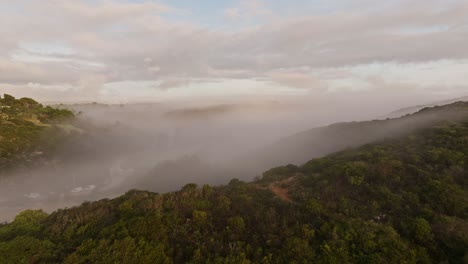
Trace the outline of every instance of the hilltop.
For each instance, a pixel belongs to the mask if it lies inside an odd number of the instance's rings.
[[[5,94],[0,100],[0,175],[14,165],[26,165],[36,163],[46,157],[51,150],[60,143],[60,139],[64,137],[69,131],[75,129],[70,125],[69,121],[73,119],[74,115],[71,111],[64,109],[58,109],[48,106],[43,105],[30,98],[23,98],[17,99],[11,95]]]
[[[422,110],[418,115],[429,116],[436,114],[443,116],[394,136],[376,139],[373,143],[313,159],[300,166],[290,165],[270,169],[255,181],[249,183],[234,179],[224,186],[217,186],[187,184],[180,191],[162,194],[133,190],[115,199],[84,203],[80,206],[56,211],[49,215],[41,211],[25,211],[18,215],[13,222],[0,226],[0,255],[5,263],[115,263],[395,263],[462,263],[467,261],[468,235],[468,132],[467,103],[456,103],[446,106]],[[401,124],[411,125],[415,119],[410,119]]]

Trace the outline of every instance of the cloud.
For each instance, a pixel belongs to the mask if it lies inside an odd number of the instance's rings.
[[[267,75],[269,79],[273,82],[286,86],[301,89],[306,89],[323,90],[327,88],[327,84],[319,79],[314,77],[310,73],[298,71],[274,71]]]
[[[179,78],[168,78],[170,79],[166,79],[160,83],[157,87],[159,89],[165,90],[182,86],[188,84],[188,80],[187,79]]]
[[[241,16],[240,11],[238,8],[229,8],[224,11],[224,13],[225,17],[229,19],[234,20],[240,17]]]
[[[244,0],[239,2],[237,6],[228,8],[224,10],[224,16],[231,20],[246,20],[251,22],[254,21],[265,20],[263,19],[269,18],[274,14],[267,5],[263,1],[257,0]]]
[[[374,1],[352,0],[342,9],[342,1],[328,1],[333,10],[329,12],[303,12],[300,5],[291,4],[289,9],[297,9],[297,15],[282,16],[265,1],[242,1],[237,5],[223,11],[228,19],[255,20],[255,24],[242,25],[234,30],[215,30],[192,21],[171,20],[171,14],[180,10],[154,2],[94,1],[60,1],[56,0],[42,1],[19,0],[14,3],[0,3],[0,35],[0,83],[23,86],[30,83],[71,87],[78,91],[99,95],[99,91],[106,83],[149,81],[160,83],[159,88],[164,89],[186,86],[188,82],[199,82],[204,79],[213,84],[216,80],[235,79],[261,80],[297,89],[327,89],[330,80],[339,80],[344,68],[365,65],[394,63],[403,65],[448,60],[455,61],[468,58],[468,1],[444,1],[432,0],[423,2],[403,0],[390,1],[381,9]],[[33,48],[42,42],[57,53],[41,53]],[[60,49],[74,51],[59,53]]]
[[[153,74],[158,73],[160,71],[160,67],[156,66],[152,66],[147,68],[148,73]]]

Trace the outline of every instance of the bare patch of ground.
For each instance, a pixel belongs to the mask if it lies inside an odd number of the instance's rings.
[[[268,189],[281,199],[288,202],[292,202],[292,200],[289,195],[289,191],[287,187],[291,185],[295,180],[297,176],[293,176],[283,180],[270,183],[267,187],[259,187],[263,189]]]

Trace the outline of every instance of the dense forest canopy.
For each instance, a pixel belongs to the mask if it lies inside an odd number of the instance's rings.
[[[466,263],[468,259],[468,130],[468,103],[455,103],[447,106],[425,109],[421,112],[434,112],[456,108],[459,118],[433,122],[429,128],[417,129],[407,134],[380,140],[376,142],[311,160],[300,166],[290,165],[270,169],[254,182],[245,182],[235,179],[223,186],[187,184],[180,191],[163,194],[133,190],[115,199],[87,202],[79,206],[47,214],[40,210],[23,211],[11,223],[0,225],[0,263],[409,263]]]

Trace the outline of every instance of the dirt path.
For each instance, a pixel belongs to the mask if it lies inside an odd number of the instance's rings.
[[[283,187],[282,186],[291,184],[296,178],[296,176],[292,176],[283,180],[275,182],[269,184],[267,188],[271,191],[277,196],[281,199],[288,202],[292,202],[292,200],[289,196],[289,191],[287,188]]]
[[[276,195],[280,198],[285,201],[292,202],[292,200],[290,199],[288,190],[284,188],[282,188],[278,186],[270,186],[270,188],[269,189]]]

